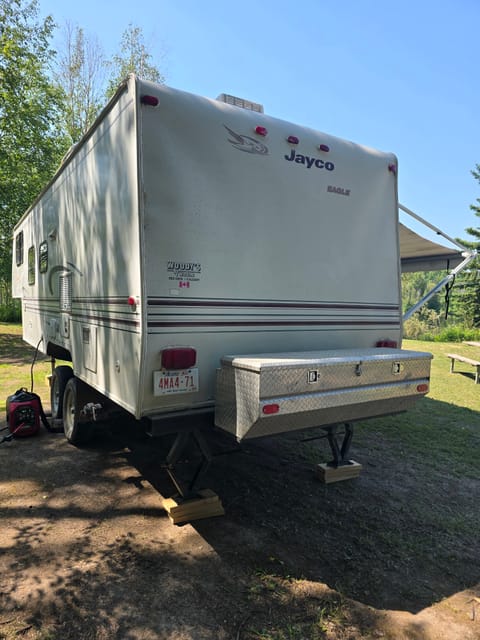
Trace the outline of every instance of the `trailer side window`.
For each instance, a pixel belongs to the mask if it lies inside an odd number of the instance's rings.
[[[24,244],[23,231],[20,231],[16,237],[15,245],[16,261],[16,265],[19,266],[23,264],[24,256],[23,258],[24,250]]]
[[[31,246],[28,251],[28,285],[35,285],[35,247]]]
[[[39,273],[46,273],[48,269],[48,245],[46,240],[39,245]]]

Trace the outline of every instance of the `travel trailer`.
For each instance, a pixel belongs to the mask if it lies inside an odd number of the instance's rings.
[[[428,392],[431,354],[401,350],[402,329],[400,236],[406,237],[414,251],[404,261],[438,259],[459,261],[459,254],[432,243],[415,247],[416,235],[398,225],[397,157],[263,114],[262,106],[227,95],[211,100],[129,76],[82,140],[69,151],[56,174],[14,229],[13,291],[22,301],[24,339],[52,358],[52,416],[63,421],[66,438],[76,444],[88,438],[93,421],[100,421],[118,406],[145,424],[154,436],[202,423],[228,431],[238,440],[317,426],[329,426],[405,410]],[[72,362],[57,367],[56,360]]]

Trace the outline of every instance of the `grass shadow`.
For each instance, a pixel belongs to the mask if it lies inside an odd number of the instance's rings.
[[[222,521],[193,523],[195,527],[220,555],[235,564],[244,554],[266,571],[271,571],[270,557],[280,560],[283,574],[326,583],[348,597],[378,609],[396,609],[416,613],[442,599],[480,582],[480,567],[476,559],[477,533],[480,529],[478,498],[480,483],[478,456],[480,449],[480,415],[476,412],[433,400],[425,400],[418,409],[403,415],[358,424],[351,455],[365,466],[359,479],[324,486],[314,475],[313,458],[322,463],[331,457],[323,442],[304,444],[299,434],[250,443],[242,456],[218,461],[211,470],[211,485],[222,497],[229,518]],[[407,433],[405,423],[410,423],[412,435]]]
[[[2,327],[0,324],[0,364],[23,365],[30,365],[33,360],[35,352],[34,348],[29,346],[23,341],[22,336],[2,331]],[[39,361],[47,359],[46,357],[39,353],[38,359]]]

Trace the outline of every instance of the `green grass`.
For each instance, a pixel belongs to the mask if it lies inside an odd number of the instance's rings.
[[[244,637],[249,640],[300,640],[304,639],[319,640],[326,638],[326,632],[331,628],[341,627],[344,621],[344,601],[340,594],[333,594],[312,598],[312,602],[305,607],[301,599],[296,594],[296,588],[297,581],[288,576],[280,576],[276,571],[272,573],[265,570],[257,570],[251,577],[251,582],[249,588],[249,598],[255,608],[262,611],[261,621],[252,619],[245,629]],[[272,602],[278,603],[279,607],[273,616],[270,612]]]
[[[448,468],[449,473],[456,477],[480,478],[480,468],[478,454],[480,447],[480,385],[475,384],[473,367],[459,363],[458,372],[450,373],[450,360],[445,354],[451,352],[467,355],[475,359],[480,356],[480,349],[461,344],[424,342],[409,340],[404,340],[403,348],[413,350],[431,352],[434,357],[432,361],[430,392],[426,398],[418,402],[414,408],[402,414],[380,418],[362,423],[362,431],[378,435],[378,447],[386,448],[390,454],[407,459],[423,460],[421,465],[437,469]]]
[[[22,340],[22,325],[4,323],[0,323],[0,416],[5,415],[6,399],[18,389],[24,387],[31,391],[31,365],[36,351]],[[51,371],[50,360],[39,353],[33,372],[34,391],[41,396],[44,409],[48,408],[50,400],[50,393],[47,378]]]
[[[432,353],[434,357],[432,362],[430,391],[428,397],[456,406],[462,407],[476,411],[480,411],[480,385],[474,385],[474,367],[457,362],[455,366],[457,373],[449,374],[450,361],[446,353],[455,353],[480,360],[480,347],[474,347],[454,342],[434,342],[410,340],[405,340],[402,348],[420,351],[426,351]]]

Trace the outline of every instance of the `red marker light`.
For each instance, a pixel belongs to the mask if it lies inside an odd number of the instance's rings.
[[[267,404],[262,407],[262,413],[266,415],[270,415],[278,413],[281,407],[277,404]]]
[[[320,144],[318,147],[319,150],[325,152],[329,152],[330,150],[329,146],[325,144]]]
[[[136,306],[137,302],[137,299],[135,297],[131,296],[128,299],[128,305],[131,306]]]
[[[299,138],[295,136],[290,136],[287,138],[287,142],[291,144],[299,144]]]
[[[157,106],[159,104],[159,100],[157,97],[149,95],[142,95],[140,99],[140,102],[145,105],[153,106]]]
[[[417,391],[421,393],[425,393],[428,392],[428,384],[420,384],[418,385],[417,386]]]
[[[255,133],[259,134],[257,135],[265,136],[269,133],[268,132],[266,128],[262,126],[259,126],[255,127]]]

